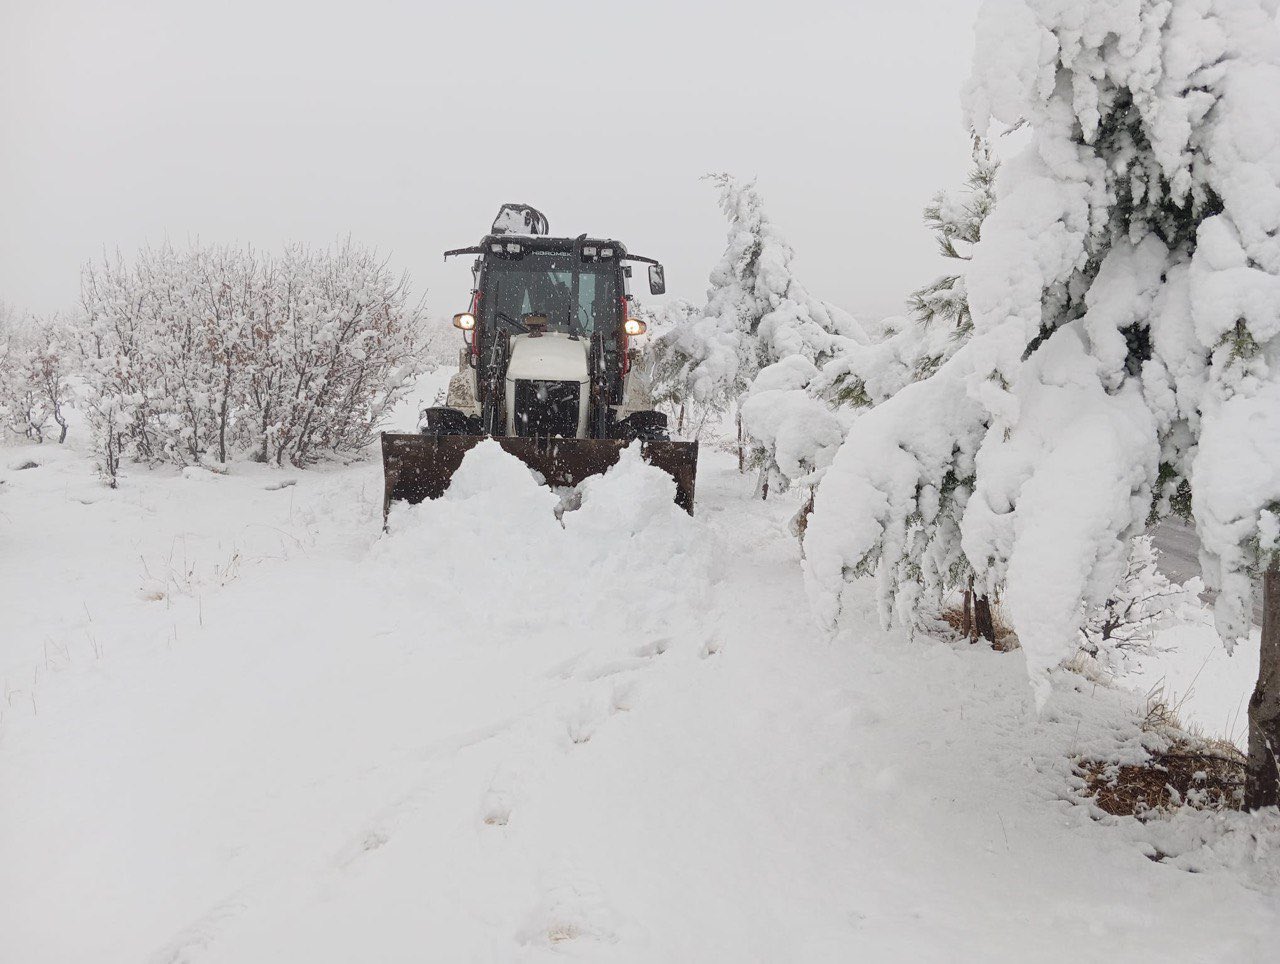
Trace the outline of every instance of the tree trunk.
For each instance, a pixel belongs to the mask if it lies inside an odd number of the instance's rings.
[[[678,409],[676,431],[677,435],[683,437],[686,409],[686,403],[682,401]]]
[[[804,553],[804,540],[810,516],[814,510],[816,497],[816,486],[810,486],[806,500],[802,508],[792,520],[791,530],[800,542],[802,558]]]
[[[970,638],[973,630],[972,608],[973,596],[973,577],[970,575],[968,585],[964,592],[963,612],[961,628],[963,637]]]
[[[1280,805],[1280,664],[1280,571],[1274,564],[1263,576],[1264,607],[1259,672],[1256,686],[1248,707],[1249,736],[1245,802],[1246,810]]]
[[[987,640],[991,644],[995,644],[995,632],[989,597],[982,595],[976,597],[974,603],[974,642],[979,638]]]
[[[745,473],[745,464],[743,440],[743,427],[740,407],[736,415],[737,441],[738,469],[740,474]]]

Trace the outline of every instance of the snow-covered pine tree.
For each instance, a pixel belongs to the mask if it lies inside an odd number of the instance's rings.
[[[882,319],[874,329],[868,326],[868,341],[825,366],[820,380],[814,384],[815,392],[837,404],[868,408],[894,395],[906,385],[931,375],[967,340],[973,330],[964,275],[973,247],[981,239],[981,226],[994,203],[994,184],[999,165],[985,136],[972,135],[972,165],[963,189],[939,191],[923,210],[925,225],[933,232],[941,255],[958,263],[955,270],[914,291],[908,300],[909,316]]]
[[[942,628],[938,613],[948,592],[964,587],[967,601],[982,613],[989,611],[988,593],[981,587],[971,593],[972,571],[961,549],[959,521],[974,478],[973,455],[986,424],[981,412],[964,397],[963,365],[961,370],[910,394],[860,428],[851,444],[878,449],[875,463],[859,467],[872,491],[893,492],[877,509],[883,529],[870,544],[858,543],[861,556],[839,563],[850,572],[878,574],[882,620],[911,627]],[[985,137],[972,135],[972,165],[963,189],[938,192],[924,209],[924,224],[933,231],[942,256],[960,262],[956,270],[915,291],[908,300],[910,316],[885,318],[870,333],[869,341],[829,362],[811,386],[813,393],[854,412],[886,403],[912,384],[930,378],[973,334],[964,275],[974,246],[980,241],[982,224],[993,207],[998,163]],[[833,593],[818,591],[814,602],[831,620]],[[822,553],[825,539],[820,527],[815,548]],[[977,622],[990,627],[989,617]],[[904,499],[902,485],[912,497]]]
[[[692,426],[700,426],[705,417],[716,412],[711,402],[696,402],[691,399],[686,378],[689,356],[677,347],[677,332],[694,325],[701,316],[701,309],[684,298],[672,298],[662,305],[651,307],[632,300],[631,313],[644,320],[648,326],[647,341],[639,362],[648,377],[651,397],[656,408],[665,412],[674,420],[676,433],[682,435]]]
[[[1280,545],[1274,514],[1280,509],[1280,98],[1280,44],[1275,0],[1088,2],[992,0],[979,15],[974,72],[965,96],[970,126],[984,131],[992,120],[1029,125],[1032,141],[999,175],[997,198],[965,276],[974,335],[939,371],[859,418],[819,490],[807,546],[810,586],[820,613],[837,622],[847,575],[873,568],[882,575],[882,599],[912,612],[919,594],[908,581],[883,577],[911,561],[910,529],[933,542],[958,519],[963,555],[989,589],[1003,589],[1004,609],[1020,639],[1040,699],[1046,694],[1045,674],[1070,652],[1084,611],[1106,600],[1124,568],[1129,540],[1171,506],[1173,493],[1188,487],[1220,634],[1229,647],[1248,631],[1252,577],[1275,564]],[[1264,666],[1250,710],[1252,802],[1275,802],[1280,794],[1275,748],[1280,747],[1280,639],[1273,667]],[[948,479],[973,493],[940,517],[937,497]]]
[[[679,386],[662,392],[696,405],[710,405],[721,411],[740,406],[761,370],[784,359],[803,359],[812,373],[861,334],[850,315],[810,295],[796,278],[792,265],[795,253],[767,215],[754,181],[742,183],[726,173],[707,176],[719,189],[721,208],[730,224],[725,254],[711,274],[707,303],[698,318],[674,327],[653,346],[660,385]],[[755,441],[755,459],[761,464],[764,478],[777,470],[775,437],[782,424],[768,416],[778,399],[772,396],[753,404],[758,435],[747,426]],[[774,391],[774,379],[770,379],[768,392]]]
[[[964,188],[959,191],[939,191],[924,209],[924,222],[934,233],[940,253],[945,258],[960,262],[955,273],[946,274],[912,293],[909,304],[920,331],[920,346],[913,372],[915,381],[936,371],[972,333],[973,325],[968,303],[963,264],[970,260],[972,247],[980,241],[982,224],[994,205],[994,186],[999,165],[986,138],[975,134],[973,138],[972,165]]]
[[[706,175],[720,187],[720,205],[729,221],[729,236],[724,256],[711,272],[706,304],[696,319],[673,328],[659,338],[654,345],[660,368],[674,387],[670,390],[692,401],[713,405],[722,412],[734,405],[750,383],[759,367],[754,343],[761,317],[769,309],[755,297],[766,222],[753,184],[741,186],[727,174]]]

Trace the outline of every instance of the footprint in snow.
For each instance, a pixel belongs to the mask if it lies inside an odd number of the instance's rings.
[[[633,680],[621,680],[597,689],[564,717],[566,731],[572,744],[579,745],[589,742],[603,724],[616,713],[630,710],[634,704],[638,693],[638,684]]]
[[[565,716],[564,720],[567,733],[571,742],[576,745],[587,743],[610,714],[609,708],[596,696],[585,700]]]
[[[671,640],[665,637],[652,640],[638,647],[628,655],[622,655],[593,664],[581,665],[582,658],[586,653],[580,653],[571,660],[557,666],[553,672],[562,678],[566,678],[570,675],[590,681],[594,681],[643,668],[650,660],[665,653],[669,648]]]
[[[520,944],[552,947],[568,942],[593,941],[613,944],[621,939],[622,922],[595,882],[566,860],[548,874],[544,884],[545,895],[516,936]]]
[[[637,657],[650,658],[664,654],[670,648],[671,642],[670,638],[664,637],[652,640],[638,648],[634,651],[633,655]]]
[[[489,826],[506,826],[510,820],[519,787],[523,782],[516,770],[508,764],[503,764],[496,771],[482,800],[480,816],[483,824]]]

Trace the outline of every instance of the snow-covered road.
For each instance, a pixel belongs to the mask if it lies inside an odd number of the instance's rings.
[[[7,961],[619,961],[1076,960],[1100,951],[1118,959],[1268,961],[1280,936],[1280,829],[1275,818],[1189,814],[1149,825],[1106,817],[1076,798],[1070,756],[1086,751],[1119,760],[1139,755],[1138,698],[1063,674],[1043,715],[1035,716],[1020,657],[882,633],[867,600],[863,632],[828,641],[807,616],[787,497],[759,503],[728,457],[706,450],[693,520],[671,506],[666,478],[634,460],[586,487],[582,508],[556,520],[554,498],[493,447],[476,450],[446,500],[397,512],[382,536],[377,466],[289,473],[238,465],[229,476],[136,471],[116,493],[97,486],[83,457],[46,447],[38,469],[4,471],[0,497],[0,675],[0,959]]]
[[[1169,517],[1162,521],[1152,533],[1154,543],[1160,553],[1159,562],[1161,570],[1171,579],[1182,583],[1202,572],[1199,558],[1200,544],[1192,525],[1176,517]],[[1253,602],[1253,620],[1256,627],[1262,624],[1262,600],[1260,584],[1255,583],[1255,596]],[[1215,594],[1207,590],[1203,597],[1211,605]]]

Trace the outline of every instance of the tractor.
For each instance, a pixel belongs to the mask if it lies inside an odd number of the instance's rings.
[[[458,371],[451,379],[444,404],[423,410],[417,434],[382,434],[385,489],[384,514],[395,499],[414,503],[443,495],[466,452],[488,437],[537,472],[549,486],[571,487],[615,464],[625,446],[639,443],[643,458],[675,479],[675,501],[692,515],[698,450],[697,442],[670,440],[665,414],[653,410],[645,382],[633,366],[639,353],[632,341],[646,334],[646,322],[631,316],[628,286],[634,264],[646,264],[651,294],[665,293],[664,270],[658,261],[629,253],[621,242],[582,235],[574,238],[550,237],[545,216],[526,205],[503,205],[490,231],[478,245],[445,252],[445,257],[474,256],[469,309],[452,317],[463,338]]]

